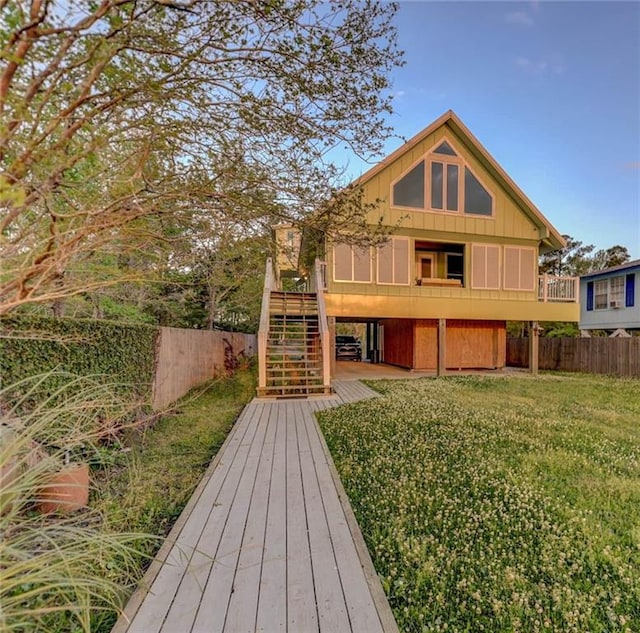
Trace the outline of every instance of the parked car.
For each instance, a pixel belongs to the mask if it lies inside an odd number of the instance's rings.
[[[362,357],[362,349],[360,341],[356,337],[347,335],[339,335],[335,338],[336,360],[350,360],[361,361]]]

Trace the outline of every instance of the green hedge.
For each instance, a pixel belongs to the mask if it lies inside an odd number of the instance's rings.
[[[57,319],[28,316],[2,318],[0,322],[0,373],[3,387],[7,387],[23,379],[55,370],[80,376],[105,375],[107,380],[118,385],[117,389],[122,395],[148,399],[153,381],[155,349],[158,328],[145,325],[126,325],[104,321],[71,319]],[[68,379],[59,373],[48,378],[46,387],[50,390],[62,385]]]

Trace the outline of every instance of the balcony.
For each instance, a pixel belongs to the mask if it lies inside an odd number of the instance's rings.
[[[538,300],[546,303],[578,303],[579,299],[579,277],[560,277],[544,274],[539,276],[538,289]]]

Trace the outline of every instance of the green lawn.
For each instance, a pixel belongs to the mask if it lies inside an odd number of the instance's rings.
[[[98,489],[93,502],[103,514],[104,528],[112,531],[141,532],[162,537],[167,535],[244,406],[255,394],[256,377],[254,371],[244,370],[229,378],[216,380],[193,391],[180,402],[178,408],[170,415],[164,416],[143,433],[137,433],[127,439],[126,458],[117,460],[113,465],[98,474]],[[116,613],[108,612],[96,616],[92,629],[95,633],[108,633],[116,619]],[[139,546],[150,556],[154,555],[160,544],[160,539],[150,539]],[[140,557],[137,575],[139,579],[150,560]]]
[[[640,631],[640,381],[591,376],[547,374],[539,377],[457,377],[371,383],[384,397],[322,412],[320,423],[401,630],[406,631]]]

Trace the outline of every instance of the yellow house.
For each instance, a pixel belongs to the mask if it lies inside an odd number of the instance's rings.
[[[367,322],[367,357],[412,369],[501,368],[505,363],[506,321],[578,321],[578,279],[538,275],[538,255],[564,246],[563,238],[451,110],[434,122],[353,183],[362,189],[364,202],[382,201],[371,218],[372,225],[381,217],[384,225],[394,228],[390,239],[380,247],[360,248],[337,242],[325,244],[325,260],[318,268],[324,282],[316,284],[317,296],[321,296],[330,334],[335,321]]]

